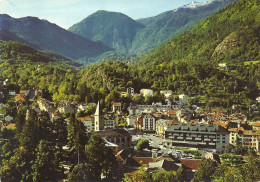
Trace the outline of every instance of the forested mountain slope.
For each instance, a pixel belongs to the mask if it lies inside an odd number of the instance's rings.
[[[238,0],[217,0],[215,1],[202,3],[196,3],[199,5],[194,4],[190,4],[171,11],[164,12],[154,17],[138,20],[138,21],[146,25],[145,28],[140,30],[136,35],[133,41],[132,46],[130,53],[134,54],[138,54],[146,52],[151,49],[170,39],[174,36],[190,28],[197,23],[203,19],[213,14]]]
[[[67,30],[77,34],[95,41],[100,41],[104,43],[104,44],[113,48],[117,51],[123,53],[128,53],[128,50],[131,48],[133,39],[134,39],[136,33],[144,27],[141,23],[139,23],[127,16],[121,13],[104,11],[105,10],[101,10],[89,16],[80,22],[74,25]]]
[[[107,51],[111,51],[112,49],[104,45],[100,42],[95,42],[88,39],[72,33],[60,27],[45,20],[41,20],[35,17],[27,17],[16,19],[4,14],[0,14],[0,40],[4,40],[6,41],[10,40],[19,41],[27,44],[37,49],[48,50],[54,51],[59,54],[73,59],[77,59],[85,57],[92,57],[97,56]]]

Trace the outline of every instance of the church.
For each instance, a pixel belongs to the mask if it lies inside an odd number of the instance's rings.
[[[95,131],[98,131],[106,129],[113,129],[115,128],[116,120],[115,115],[113,114],[104,114],[101,109],[100,107],[100,103],[98,102],[94,116],[95,127]]]

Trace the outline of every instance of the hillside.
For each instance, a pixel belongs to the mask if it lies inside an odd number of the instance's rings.
[[[76,67],[81,65],[66,58],[62,56],[54,54],[53,52],[41,52],[34,49],[24,44],[17,42],[12,41],[8,42],[0,42],[0,81],[7,79],[10,81],[7,86],[23,89],[37,88],[44,89],[45,97],[51,98],[51,94],[58,92],[58,87],[61,82],[64,81],[68,82],[70,79],[74,78],[79,69]],[[68,89],[67,91],[68,95],[70,92]],[[71,85],[67,82],[67,86]],[[73,96],[70,97],[73,98]]]
[[[200,4],[197,6],[193,4],[187,5],[174,10],[165,12],[153,17],[137,20],[143,24],[147,26],[138,32],[135,37],[133,41],[132,46],[130,53],[134,54],[138,54],[146,52],[151,49],[168,40],[174,36],[190,28],[201,20],[215,13],[230,4],[238,0],[229,0],[227,1],[214,1],[202,4]]]
[[[79,60],[79,61],[84,63],[85,65],[89,65],[96,64],[100,63],[104,61],[114,61],[127,62],[131,62],[137,58],[137,56],[128,54],[124,54],[113,51],[109,51],[104,53],[99,56],[91,58],[89,58],[86,60]]]
[[[125,91],[127,87],[134,87],[137,92],[142,88],[151,88],[157,91],[163,89],[172,89],[175,95],[185,93],[190,96],[194,96],[194,100],[199,102],[203,105],[209,107],[213,106],[230,108],[234,104],[241,104],[244,110],[251,104],[255,103],[255,99],[259,93],[260,84],[259,43],[259,25],[260,21],[259,14],[259,1],[255,0],[244,0],[232,5],[209,17],[196,26],[192,29],[177,36],[152,52],[139,58],[131,64],[119,62],[105,62],[88,67],[79,72],[72,68],[65,69],[65,66],[56,64],[44,64],[44,69],[39,74],[36,70],[39,63],[30,63],[15,65],[10,64],[14,59],[6,59],[1,63],[0,68],[4,70],[1,74],[1,78],[13,80],[19,83],[24,88],[31,86],[35,86],[46,89],[52,94],[54,100],[72,100],[92,102],[99,100],[103,102],[114,91]],[[225,68],[218,66],[218,63],[228,63]],[[15,58],[19,59],[19,54],[15,54]],[[118,56],[111,54],[112,57]],[[55,65],[56,69],[52,66]]]
[[[167,63],[180,61],[191,62],[207,61],[226,62],[238,62],[258,60],[260,59],[259,50],[259,41],[260,37],[259,33],[260,23],[260,11],[259,1],[255,0],[251,0],[247,1],[243,0],[235,4],[233,4],[213,15],[204,20],[193,28],[175,37],[160,47],[143,57],[137,64],[141,64],[146,65],[151,68],[153,65],[157,65],[161,63]]]
[[[128,51],[131,47],[132,43],[136,33],[144,27],[142,24],[135,21],[129,17],[121,13],[112,12],[104,11],[99,11],[89,16],[80,22],[67,29],[72,32],[90,39],[96,41],[101,41],[106,45],[113,48],[117,51],[123,53],[128,53]]]
[[[260,65],[258,60],[260,60],[260,46],[259,44],[260,36],[259,32],[260,28],[260,2],[257,0],[243,0],[229,6],[217,13],[209,17],[190,30],[179,35],[155,50],[151,53],[137,59],[133,65],[134,68],[139,68],[139,77],[147,88],[160,89],[170,89],[178,93],[186,93],[190,95],[204,96],[196,99],[201,99],[210,104],[219,103],[223,106],[230,107],[232,103],[242,103],[247,106],[250,103],[254,103],[260,88]],[[228,63],[225,68],[218,67],[218,63]]]
[[[103,53],[112,49],[100,43],[95,42],[88,39],[72,33],[60,27],[45,20],[41,20],[35,17],[28,17],[16,19],[4,14],[0,16],[0,24],[1,32],[0,40],[4,40],[6,41],[10,40],[19,41],[27,44],[37,49],[50,50],[55,52],[66,57],[74,59],[78,59],[84,57],[92,57],[97,56]]]
[[[31,62],[36,63],[36,62],[40,63],[44,63],[65,64],[73,66],[81,66],[81,64],[76,62],[72,61],[69,59],[60,55],[55,54],[54,52],[46,51],[39,51],[32,48],[23,43],[12,41],[7,42],[3,41],[0,41],[0,51],[1,59],[4,60],[11,60],[14,64],[18,64],[26,62]]]

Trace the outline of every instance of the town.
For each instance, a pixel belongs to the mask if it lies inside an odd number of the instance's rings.
[[[174,0],[156,1],[150,0],[139,1],[131,0],[97,0],[56,1],[50,0],[39,1],[27,0],[20,1],[8,0],[0,0],[0,182],[148,182],[256,182],[260,180],[260,0],[254,0]]]
[[[186,94],[174,95],[173,90],[163,90],[159,91],[161,102],[154,102],[150,105],[146,104],[130,103],[126,104],[118,101],[111,102],[112,109],[104,111],[99,101],[95,103],[85,103],[73,101],[54,101],[44,98],[44,91],[39,89],[17,90],[8,87],[8,80],[3,80],[0,95],[1,100],[0,107],[0,124],[1,128],[0,139],[2,141],[8,140],[10,131],[17,130],[19,112],[23,110],[27,120],[31,117],[31,113],[35,113],[39,121],[47,114],[51,122],[54,123],[59,120],[63,120],[66,124],[67,131],[72,118],[81,123],[87,137],[94,135],[99,135],[102,139],[106,147],[112,150],[117,163],[115,179],[122,179],[126,176],[140,170],[140,167],[149,173],[153,173],[157,171],[168,171],[182,169],[186,172],[182,177],[184,181],[191,181],[199,167],[199,163],[205,158],[223,162],[226,160],[225,155],[230,152],[236,153],[240,156],[246,153],[249,148],[253,149],[256,153],[260,153],[260,121],[252,122],[248,121],[246,115],[236,111],[239,105],[233,105],[229,114],[225,109],[215,108],[208,110],[203,109],[195,103],[190,104],[191,98]],[[126,91],[120,93],[120,98],[130,97],[152,98],[155,94],[153,89],[142,89],[137,94],[134,88],[130,87]],[[70,171],[71,162],[65,159],[60,164],[64,170],[65,177]],[[72,148],[66,142],[61,145],[63,155],[70,155]],[[259,116],[259,108],[260,102],[258,97],[255,104],[251,106],[250,110],[257,116]],[[77,161],[81,161],[79,155]]]

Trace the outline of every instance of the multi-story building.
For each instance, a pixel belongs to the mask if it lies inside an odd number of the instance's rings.
[[[137,117],[136,122],[134,124],[135,129],[139,130],[148,131],[155,131],[156,129],[156,122],[157,118],[152,114],[148,113],[140,113]]]
[[[160,94],[162,94],[166,97],[164,98],[169,98],[172,94],[173,93],[172,90],[162,90],[161,89]]]
[[[156,127],[156,118],[151,114],[146,114],[145,116],[144,114],[143,121],[143,128],[142,126],[143,131],[155,131]]]
[[[240,128],[229,128],[228,130],[230,133],[229,140],[230,144],[235,145],[233,146],[242,145],[254,148],[258,153],[260,150],[260,135],[254,131],[252,130],[246,130],[242,127],[238,127]]]
[[[165,131],[173,124],[178,122],[179,121],[169,120],[164,119],[160,119],[156,121],[156,132],[159,136],[164,137]]]
[[[152,89],[142,89],[141,88],[140,93],[143,97],[149,96],[153,96],[154,93]]]
[[[165,131],[165,142],[167,146],[191,147],[195,148],[204,149],[211,149],[217,152],[223,152],[225,148],[225,146],[229,146],[229,135],[227,130],[221,126],[217,125],[209,124],[202,124],[198,123],[194,124],[182,123],[177,123],[175,124],[174,124]]]
[[[130,148],[130,147],[132,143],[132,138],[130,134],[127,130],[123,129],[115,129],[111,130],[97,131],[90,134],[97,134],[101,136],[103,138],[108,142],[110,142],[114,144],[118,145],[118,149],[120,150],[128,148]]]
[[[58,111],[63,114],[71,113],[75,114],[77,111],[77,107],[73,104],[66,104],[68,105],[63,105],[58,107]]]
[[[134,88],[130,87],[128,88],[127,89],[127,93],[131,96],[135,95],[134,94]]]
[[[94,118],[93,114],[92,116],[81,117],[75,118],[78,120],[82,122],[88,131],[89,130],[93,130],[95,127]]]
[[[49,113],[50,114],[54,112],[55,112],[56,109],[54,107],[49,100],[42,98],[41,98],[37,100],[37,104],[39,105],[39,109],[42,111],[45,111]]]
[[[105,114],[104,117],[104,129],[114,129],[115,128],[116,120],[115,115],[111,114]]]
[[[122,106],[121,102],[114,102],[112,106],[112,111],[114,112],[118,111],[121,112],[121,104]]]
[[[154,103],[151,105],[130,105],[128,108],[129,114],[132,115],[132,114],[136,115],[142,112],[146,113],[159,112],[166,112],[173,109],[180,109],[181,106],[179,104],[175,103],[174,103],[170,105],[164,105],[161,103]]]
[[[127,125],[130,126],[134,126],[135,121],[136,123],[137,117],[133,115],[130,115],[125,118],[126,120]]]

